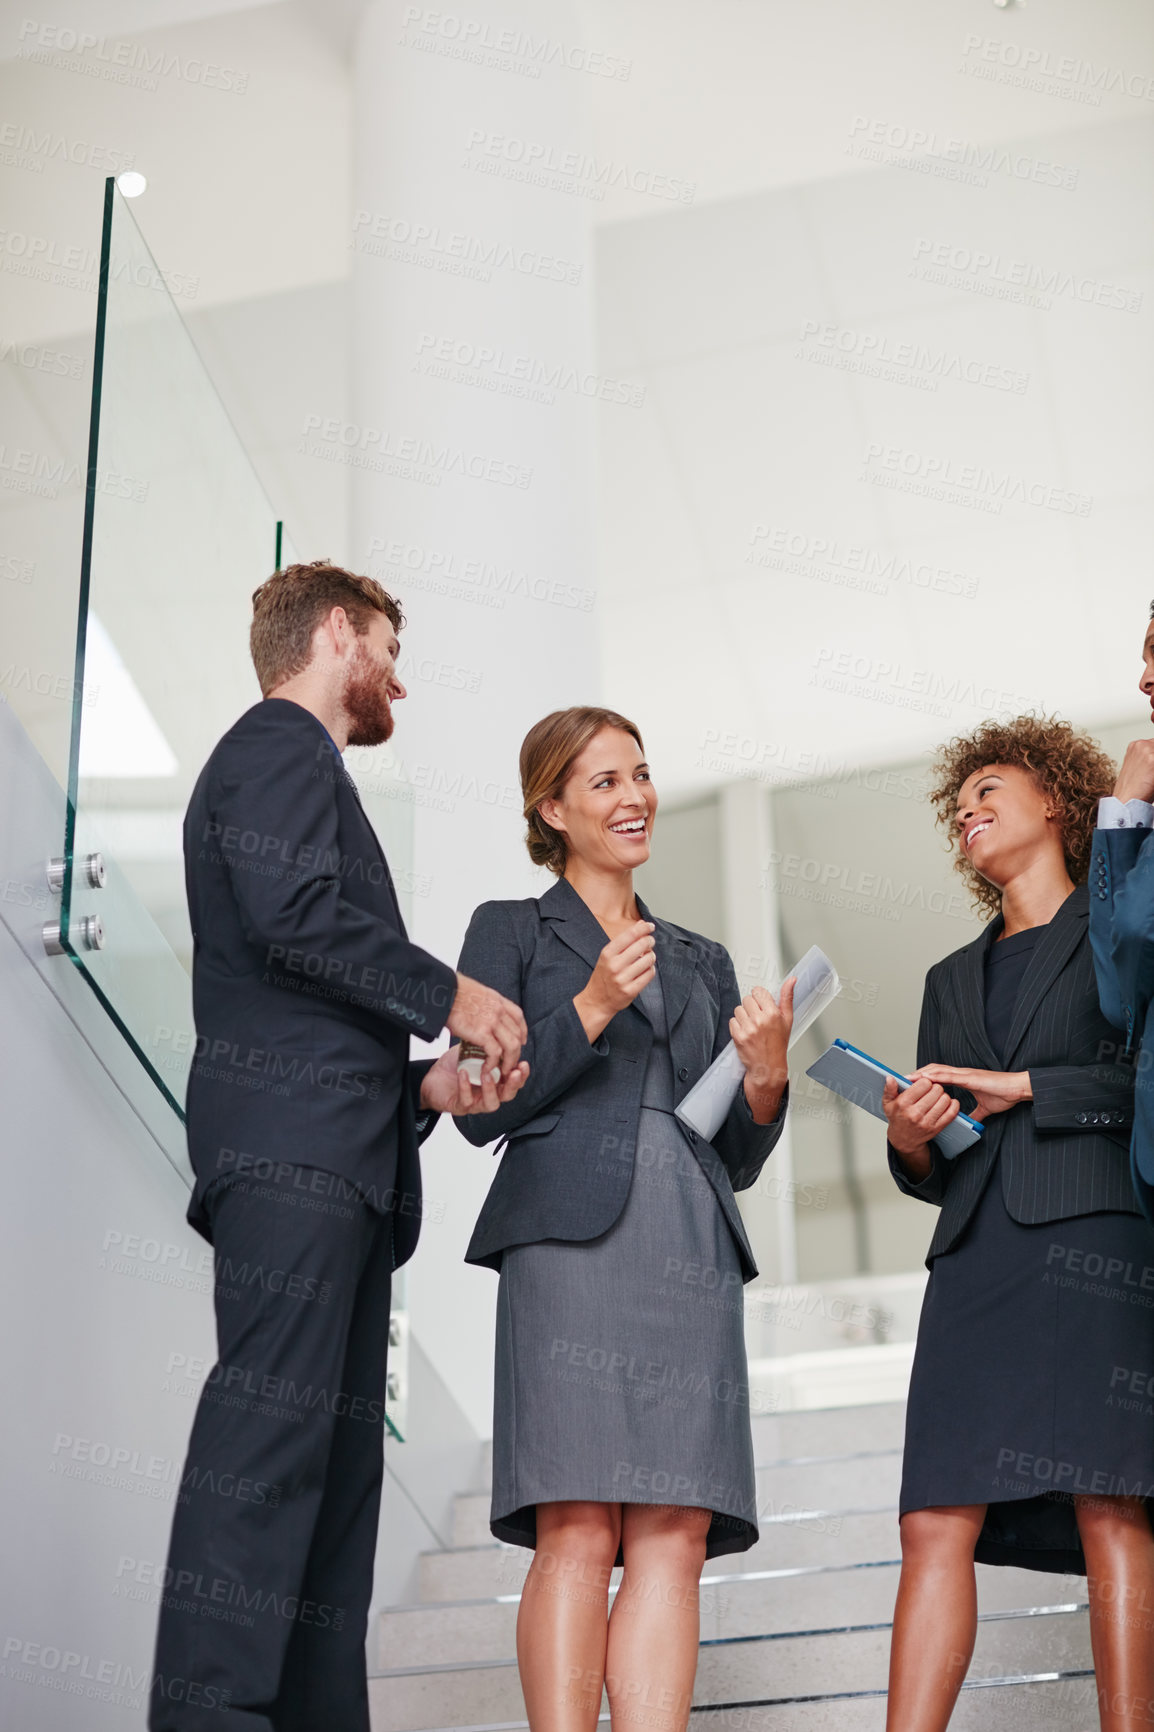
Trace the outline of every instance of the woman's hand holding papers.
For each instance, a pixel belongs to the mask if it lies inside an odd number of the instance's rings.
[[[795,979],[791,976],[784,982],[777,1001],[767,989],[757,985],[736,1008],[729,1025],[729,1032],[745,1070],[743,1088],[754,1119],[758,1124],[770,1124],[777,1115],[788,1078],[787,1052],[793,1019],[793,1000]]]

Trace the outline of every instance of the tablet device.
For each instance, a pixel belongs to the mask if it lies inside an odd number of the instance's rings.
[[[885,1120],[882,1098],[886,1079],[894,1077],[902,1089],[910,1087],[910,1079],[843,1040],[837,1038],[805,1073],[839,1095],[880,1119]],[[983,1133],[982,1124],[961,1111],[933,1141],[944,1157],[954,1158],[975,1143]]]

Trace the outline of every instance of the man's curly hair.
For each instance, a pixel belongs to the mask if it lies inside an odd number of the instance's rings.
[[[1116,775],[1114,763],[1089,734],[1060,719],[1023,715],[1007,721],[988,720],[970,734],[957,737],[938,749],[933,765],[934,782],[928,795],[935,808],[937,823],[947,830],[955,854],[954,867],[965,880],[977,909],[994,915],[1001,910],[1001,890],[980,875],[959,846],[955,824],[957,796],[966,779],[983,768],[999,764],[1019,766],[1029,772],[1058,815],[1061,824],[1067,872],[1075,885],[1087,880],[1097,800],[1112,791]]]

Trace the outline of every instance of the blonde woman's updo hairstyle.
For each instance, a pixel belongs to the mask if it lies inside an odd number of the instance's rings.
[[[581,706],[551,713],[532,727],[522,743],[519,762],[524,814],[527,825],[526,843],[533,864],[544,865],[559,878],[564,873],[567,856],[566,837],[545,822],[535,808],[545,800],[559,798],[577,758],[602,729],[609,728],[629,733],[644,753],[642,738],[636,725],[615,711],[597,707]]]
[[[988,765],[1014,765],[1028,771],[1058,817],[1061,826],[1066,868],[1075,886],[1088,878],[1092,838],[1098,799],[1113,792],[1115,764],[1087,732],[1076,730],[1066,721],[1029,715],[1001,721],[991,719],[969,735],[957,737],[939,749],[933,767],[934,782],[929,797],[935,808],[937,823],[946,829],[955,852],[954,865],[967,884],[977,910],[995,914],[1001,909],[1001,891],[981,876],[960,847],[955,826],[957,795],[968,778]]]

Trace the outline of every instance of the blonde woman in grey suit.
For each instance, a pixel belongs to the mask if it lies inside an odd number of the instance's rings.
[[[579,707],[545,717],[524,740],[520,765],[530,855],[558,880],[541,898],[483,904],[473,915],[460,967],[523,1007],[530,1077],[520,1096],[465,1134],[477,1145],[499,1136],[508,1143],[467,1252],[469,1261],[499,1270],[491,1530],[500,1539],[535,1549],[517,1620],[521,1680],[533,1732],[593,1732],[606,1687],[614,1726],[682,1732],[688,1721],[699,1641],[697,1587],[705,1558],[745,1550],[758,1539],[741,1286],[757,1272],[733,1194],[755,1182],[783,1127],[793,984],[783,986],[780,1002],[759,987],[743,1000],[725,948],[653,915],[633,889],[633,873],[649,856],[657,800],[637,727],[613,711]],[[712,1145],[681,1125],[673,1110],[732,1037],[745,1067],[744,1083]],[[616,1562],[625,1570],[610,1616],[608,1586]]]

